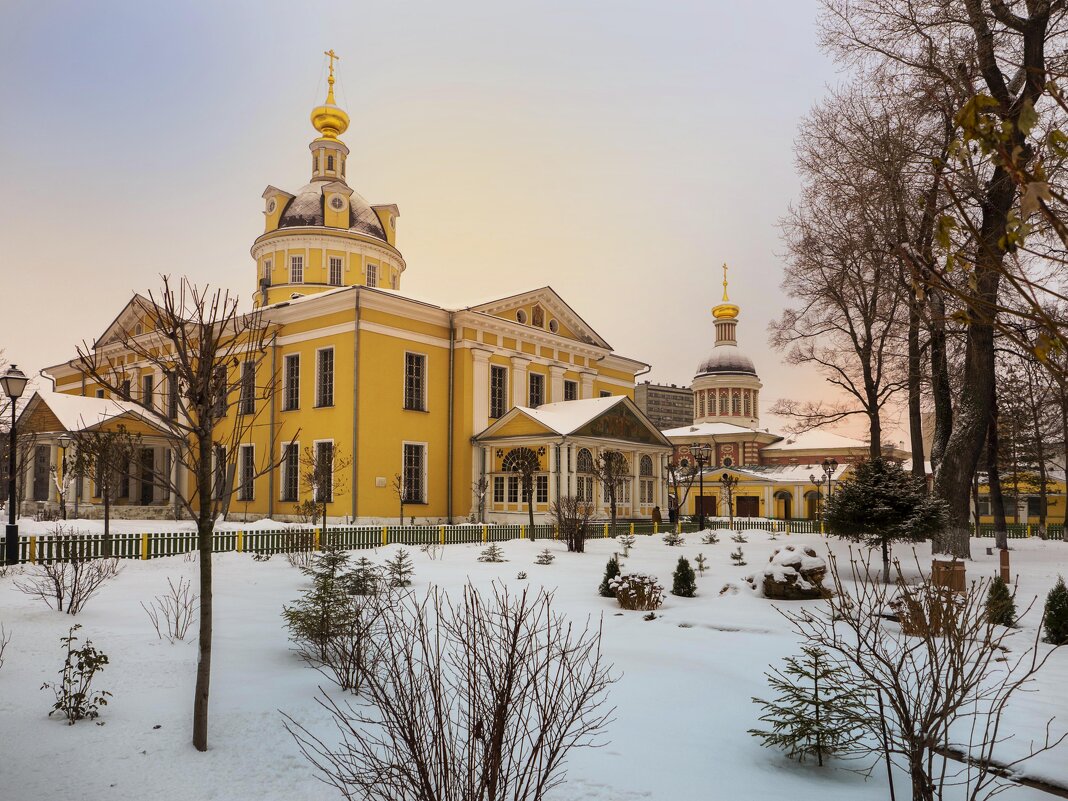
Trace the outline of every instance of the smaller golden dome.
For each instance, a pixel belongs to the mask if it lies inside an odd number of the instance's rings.
[[[325,53],[330,59],[328,83],[328,93],[325,103],[313,109],[310,116],[311,124],[321,133],[321,138],[331,140],[335,139],[346,130],[349,124],[349,117],[346,112],[336,105],[334,94],[334,60],[340,58],[331,50]]]
[[[712,308],[712,314],[717,319],[735,319],[738,315],[740,311],[739,307],[733,304],[727,303],[723,303]]]

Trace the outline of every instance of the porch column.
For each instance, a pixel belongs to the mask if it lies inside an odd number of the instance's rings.
[[[775,511],[771,485],[764,486],[764,517],[769,518],[774,517],[774,513]]]
[[[596,373],[589,371],[581,371],[580,392],[580,399],[588,399],[593,397],[593,384]]]
[[[549,503],[551,511],[552,505],[558,498],[557,485],[559,478],[560,460],[557,454],[559,446],[555,444],[547,444],[547,448]]]
[[[793,499],[791,513],[792,517],[801,518],[807,516],[805,509],[802,485],[796,485],[793,489]]]
[[[527,369],[531,359],[518,356],[511,357],[512,369],[512,406],[527,406],[529,400],[527,382]]]
[[[549,402],[559,402],[564,400],[564,374],[565,370],[563,366],[554,365],[549,366],[550,379]]]
[[[473,386],[472,409],[473,432],[477,434],[482,432],[488,425],[489,387],[489,365],[490,351],[472,347],[471,352],[473,363]]]

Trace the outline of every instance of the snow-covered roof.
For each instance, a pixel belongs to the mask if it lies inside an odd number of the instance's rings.
[[[828,431],[815,429],[800,434],[790,435],[782,441],[767,447],[764,451],[818,450],[855,448],[868,448],[868,443]]]
[[[711,423],[705,422],[666,430],[662,432],[667,438],[682,437],[718,436],[734,434],[769,434],[766,430],[753,429],[746,427],[728,423],[717,422]]]
[[[35,406],[35,400],[46,405],[59,421],[64,430],[73,432],[92,428],[113,419],[126,416],[140,419],[161,430],[166,431],[170,428],[167,422],[158,415],[135,402],[73,395],[46,390],[36,392],[27,404],[22,413],[24,415]]]
[[[575,431],[618,404],[625,401],[626,396],[614,396],[548,403],[535,408],[520,406],[516,408],[543,425],[561,435],[567,435]]]
[[[740,467],[736,466],[729,469],[736,472],[751,475],[760,479],[791,484],[810,484],[810,476],[815,476],[818,482],[827,480],[820,462],[811,464],[765,465],[757,465]],[[832,481],[838,481],[851,466],[847,463],[839,463],[832,475]],[[713,471],[710,467],[707,472]]]

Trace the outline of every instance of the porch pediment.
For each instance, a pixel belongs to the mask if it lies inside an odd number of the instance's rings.
[[[475,437],[475,441],[489,441],[522,436],[570,436],[612,440],[664,447],[670,447],[670,443],[627,396],[613,396],[606,398],[587,399],[546,404],[536,408],[514,407],[495,423]]]

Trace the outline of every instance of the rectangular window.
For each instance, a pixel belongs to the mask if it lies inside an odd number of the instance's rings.
[[[504,502],[505,498],[505,484],[503,476],[495,476],[493,480],[493,502],[496,504],[500,504]]]
[[[334,155],[327,155],[327,165],[326,169],[329,171],[334,171]]]
[[[130,481],[131,465],[128,459],[119,470],[118,483],[118,490],[117,497],[124,499],[130,498]]]
[[[167,376],[168,386],[167,390],[168,410],[168,417],[173,420],[177,419],[179,406],[179,388],[178,377],[175,372],[169,372]]]
[[[988,497],[981,496],[978,500],[978,514],[981,516],[990,516],[990,501]]]
[[[241,414],[254,414],[255,410],[256,390],[256,384],[255,379],[256,367],[254,362],[244,362],[242,366],[239,410]]]
[[[96,389],[95,394],[96,398],[102,399],[105,398],[105,390],[101,389]]]
[[[536,495],[535,501],[540,504],[548,503],[549,493],[549,484],[547,475],[535,475],[536,483],[535,489]]]
[[[226,451],[224,447],[220,445],[216,445],[214,449],[213,496],[215,500],[221,500],[224,496],[226,492]]]
[[[239,451],[239,469],[240,473],[238,493],[237,497],[239,501],[251,501],[254,497],[255,453],[254,445],[248,444],[242,444]]]
[[[285,502],[296,502],[298,498],[299,458],[299,447],[297,443],[290,443],[283,446],[281,490],[281,500]]]
[[[726,416],[728,413],[728,397],[726,392],[721,392],[719,395],[719,416]]]
[[[578,382],[570,380],[564,380],[564,400],[569,401],[578,400]]]
[[[292,255],[290,261],[290,283],[303,283],[303,269],[304,261],[302,255]]]
[[[313,496],[316,501],[329,503],[333,501],[333,468],[334,446],[332,441],[315,442],[315,462],[313,488]]]
[[[741,399],[738,393],[732,393],[732,414],[737,416],[741,414]]]
[[[121,382],[119,395],[122,400],[127,401],[131,400],[131,383],[130,379],[125,379]]]
[[[404,399],[404,409],[425,411],[425,379],[426,355],[405,352]]]
[[[601,398],[605,398],[613,396],[611,392],[606,390],[602,390],[598,393]]]
[[[530,373],[528,376],[528,406],[532,408],[536,408],[544,403],[544,376],[539,373]]]
[[[507,412],[507,399],[508,369],[502,366],[490,365],[490,418],[496,419],[501,417]]]
[[[317,351],[316,392],[316,407],[326,407],[333,406],[334,400],[333,382],[334,366],[334,352],[332,347]]]
[[[266,258],[263,263],[261,283],[266,286],[271,286],[272,268],[272,260]]]
[[[1028,517],[1039,517],[1041,513],[1041,497],[1037,496],[1031,496],[1026,498],[1027,508],[1027,513]]]
[[[214,410],[217,417],[221,417],[225,416],[228,409],[228,398],[229,390],[227,374],[227,370],[225,365],[219,365],[215,368],[214,375]]]
[[[744,412],[746,417],[750,417],[752,414],[751,399],[751,395],[747,390],[744,396]]]
[[[283,411],[299,409],[300,369],[300,354],[291,354],[284,357]]]
[[[653,481],[648,479],[643,479],[641,482],[641,496],[640,501],[644,504],[649,504],[653,503]]]
[[[341,257],[329,257],[329,283],[334,286],[342,286],[342,281],[343,263]]]
[[[403,476],[405,503],[426,503],[425,475],[425,445],[405,443],[403,447]]]
[[[513,475],[508,477],[508,487],[507,491],[508,499],[508,503],[518,503],[519,499],[519,477]]]
[[[377,287],[378,271],[377,265],[371,264],[366,265],[366,286],[371,287]]]
[[[168,449],[163,452],[163,474],[160,484],[162,500],[169,501],[171,492],[171,484],[174,479],[173,472],[173,451]]]
[[[154,377],[150,374],[142,375],[141,400],[142,405],[150,409],[153,403],[154,383]]]

